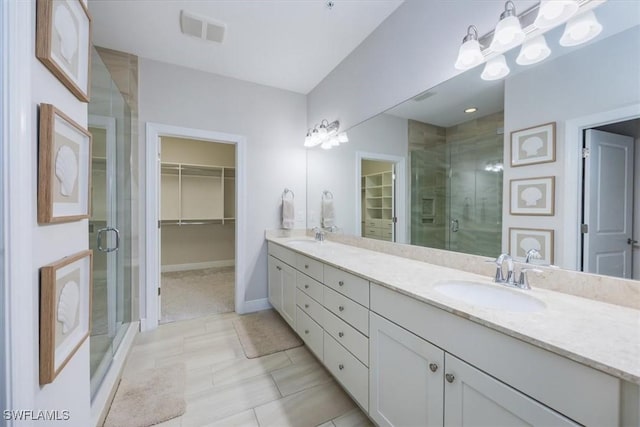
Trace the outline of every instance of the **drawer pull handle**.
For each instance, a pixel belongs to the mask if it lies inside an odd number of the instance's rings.
[[[445,373],[445,378],[449,383],[453,383],[455,379],[455,376],[453,374],[447,373],[446,375]]]
[[[339,311],[342,311],[340,312],[344,311],[345,307],[344,309],[344,306],[340,306],[338,307]]]
[[[344,286],[344,281],[340,281],[338,282],[339,286]]]
[[[304,332],[305,334],[309,334],[309,330],[305,330]]]
[[[338,368],[340,369],[338,370],[343,370],[344,369],[344,365],[343,364],[339,364]]]
[[[344,337],[344,333],[343,332],[339,332],[338,334],[340,338]]]
[[[309,309],[307,308],[309,308],[309,304],[305,304],[305,306],[304,304],[305,308]]]
[[[438,365],[435,363],[431,363],[429,366],[429,367],[432,372],[436,372],[438,369]]]
[[[309,265],[307,264],[306,263],[304,267],[306,268],[304,269],[307,269],[309,268]]]
[[[276,266],[276,268],[279,272],[280,271],[283,269],[279,266]]]
[[[309,287],[308,283],[307,285],[306,283],[304,286],[305,289],[308,289]]]

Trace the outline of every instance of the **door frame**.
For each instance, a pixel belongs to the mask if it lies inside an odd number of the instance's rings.
[[[564,175],[566,182],[560,195],[563,199],[565,204],[565,212],[561,213],[562,229],[561,236],[562,240],[560,253],[562,257],[562,268],[580,271],[583,248],[580,229],[583,216],[583,206],[582,181],[584,172],[582,159],[583,131],[587,129],[623,121],[640,118],[640,103],[634,103],[624,107],[584,116],[566,121],[564,128]],[[577,244],[570,244],[570,242],[577,242]]]
[[[141,320],[141,331],[156,329],[158,325],[158,289],[160,281],[160,261],[158,224],[160,207],[159,192],[160,188],[158,162],[159,137],[172,137],[193,139],[221,143],[234,144],[236,148],[236,203],[235,241],[236,245],[235,258],[235,311],[240,314],[247,312],[244,296],[246,291],[245,272],[245,241],[241,238],[246,235],[247,214],[246,209],[246,136],[178,126],[147,122],[146,127],[146,167],[145,224],[146,232],[145,245],[146,261],[145,266],[146,280],[141,282],[146,285],[140,287],[141,313],[145,314]]]
[[[4,250],[1,256],[4,268],[2,280],[4,284],[22,284],[26,286],[6,286],[0,290],[0,342],[7,350],[0,358],[0,406],[9,409],[35,408],[35,394],[33,385],[38,383],[37,371],[33,369],[38,363],[37,351],[31,351],[38,340],[37,329],[34,325],[34,313],[38,312],[37,287],[33,286],[36,272],[33,260],[33,246],[32,241],[36,208],[34,193],[36,187],[35,160],[37,154],[34,137],[35,106],[32,101],[31,76],[34,36],[33,28],[34,2],[10,2],[0,2],[0,41],[3,54],[0,69],[2,107],[0,111],[0,148],[2,152],[2,222]],[[7,427],[17,425],[13,420],[7,420]],[[10,185],[7,177],[12,177]]]
[[[362,203],[360,195],[361,193],[361,166],[362,160],[370,160],[390,162],[395,164],[396,183],[394,194],[395,197],[394,204],[396,216],[403,226],[398,227],[396,223],[395,232],[395,243],[408,243],[407,240],[409,225],[406,206],[407,195],[406,174],[406,167],[407,161],[406,157],[370,152],[356,151],[355,162],[355,181],[356,195],[355,199],[356,203],[355,214],[355,232],[358,237],[362,235],[361,223],[362,219]]]

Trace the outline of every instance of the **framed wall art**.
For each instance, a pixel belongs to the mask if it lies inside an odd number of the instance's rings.
[[[512,132],[511,135],[511,166],[514,167],[551,162],[555,162],[555,130],[556,124],[554,122]]]
[[[36,56],[79,100],[85,102],[89,102],[91,45],[91,19],[85,2],[81,0],[37,0],[36,49]]]
[[[92,257],[92,250],[86,250],[40,268],[40,356],[39,377],[41,385],[51,383],[68,362],[89,335],[91,323]]]
[[[540,261],[545,264],[553,264],[554,260],[554,231],[549,229],[535,229],[513,228],[509,228],[509,252],[514,258],[524,260],[529,249],[537,249],[541,256]]]
[[[515,179],[510,181],[510,214],[515,215],[531,215],[554,216],[555,184],[555,177],[551,176],[549,177],[542,177],[522,179]]]
[[[50,104],[40,104],[39,133],[38,195],[38,223],[43,224],[65,222],[72,221],[89,217],[90,208],[91,146],[91,134],[60,111]]]

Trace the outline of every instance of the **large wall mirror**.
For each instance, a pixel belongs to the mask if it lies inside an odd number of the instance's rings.
[[[493,257],[505,251],[522,260],[528,249],[537,248],[543,256],[539,262],[565,268],[640,280],[640,166],[640,5],[634,1],[607,1],[593,9],[604,30],[594,39],[576,47],[559,46],[564,25],[544,33],[552,54],[540,63],[524,67],[516,63],[519,46],[504,54],[511,73],[501,80],[487,81],[480,78],[484,65],[473,68],[348,130],[350,142],[330,150],[316,148],[308,150],[308,188],[307,225],[311,228],[321,224],[321,196],[328,189],[334,196],[335,225],[346,234]]]

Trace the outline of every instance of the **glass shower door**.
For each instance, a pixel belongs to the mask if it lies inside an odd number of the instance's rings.
[[[126,331],[126,327],[131,320],[131,200],[131,114],[126,102],[114,84],[106,67],[94,49],[92,61],[92,98],[89,107],[89,129],[93,137],[92,158],[92,183],[91,196],[92,210],[89,222],[89,246],[94,252],[92,304],[92,325],[90,337],[90,352],[91,392],[93,397],[101,384]]]

